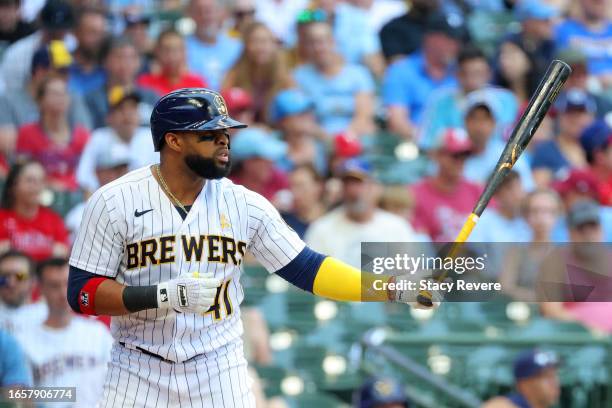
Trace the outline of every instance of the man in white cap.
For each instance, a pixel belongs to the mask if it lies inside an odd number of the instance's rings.
[[[130,161],[130,151],[124,144],[113,142],[99,145],[102,148],[96,152],[94,162],[96,179],[100,186],[104,185],[124,175],[128,172],[128,168]],[[71,242],[81,221],[85,207],[84,201],[73,208],[67,215],[65,220],[66,226],[71,233]]]

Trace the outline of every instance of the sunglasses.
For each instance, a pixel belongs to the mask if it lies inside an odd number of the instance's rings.
[[[316,9],[312,10],[311,9],[307,9],[300,12],[297,17],[297,24],[306,24],[314,22],[323,22],[327,20],[327,14],[324,10],[320,9]]]
[[[462,152],[458,153],[450,153],[449,156],[455,160],[461,160],[463,161],[468,159],[470,155],[470,153],[468,152]]]
[[[237,10],[233,12],[234,17],[238,19],[242,19],[246,17],[250,17],[254,15],[255,15],[255,9],[249,9],[247,10]]]
[[[6,286],[11,276],[15,278],[17,282],[23,282],[28,280],[29,278],[29,273],[28,273],[24,271],[15,272],[5,271],[0,271],[0,287]]]

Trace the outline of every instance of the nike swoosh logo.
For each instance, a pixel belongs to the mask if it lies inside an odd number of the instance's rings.
[[[135,217],[139,217],[149,212],[153,211],[153,209],[148,209],[150,210],[146,210],[139,212],[141,211],[135,210],[134,215]]]

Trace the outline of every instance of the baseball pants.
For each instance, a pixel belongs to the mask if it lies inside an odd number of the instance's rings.
[[[182,363],[172,363],[157,357],[115,343],[104,386],[103,397],[97,407],[103,408],[126,407],[216,407],[255,408],[255,400],[251,390],[252,381],[247,372],[247,364],[240,341],[223,347],[215,352],[199,355]]]

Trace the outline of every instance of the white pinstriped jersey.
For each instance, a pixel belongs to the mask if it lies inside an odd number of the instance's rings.
[[[242,333],[239,306],[244,296],[240,280],[242,259],[249,250],[270,273],[275,272],[290,262],[305,246],[295,232],[285,224],[275,208],[262,196],[234,183],[227,179],[207,180],[184,221],[153,176],[150,168],[146,167],[131,172],[96,191],[89,200],[75,241],[70,259],[70,265],[92,273],[115,278],[117,282],[127,285],[152,285],[169,280],[182,274],[211,271],[224,282],[217,293],[217,301],[205,315],[176,313],[172,310],[152,309],[113,318],[111,326],[113,336],[117,341],[139,347],[171,361],[182,362],[202,353],[207,353],[238,340]]]

